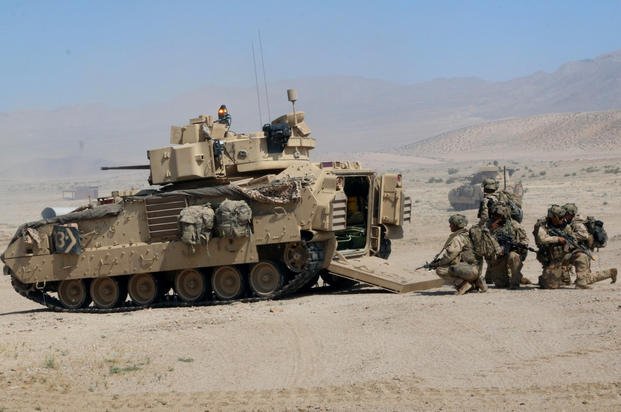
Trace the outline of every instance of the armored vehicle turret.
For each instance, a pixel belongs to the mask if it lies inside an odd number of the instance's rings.
[[[523,192],[523,188],[521,183],[512,184],[510,178],[511,172],[508,173],[497,166],[489,165],[481,168],[469,178],[469,183],[464,184],[450,190],[448,194],[448,198],[449,202],[454,209],[459,211],[463,210],[479,208],[483,196],[482,181],[489,178],[497,180],[500,184],[500,188],[516,195],[521,199]]]
[[[340,279],[366,282],[398,293],[418,288],[406,279],[366,271],[355,266],[370,265],[359,260],[385,258],[390,254],[390,239],[402,237],[402,224],[410,220],[411,206],[404,192],[401,174],[378,175],[355,162],[332,161],[313,163],[309,156],[316,143],[303,113],[295,111],[296,92],[289,90],[288,95],[294,110],[263,126],[259,133],[236,133],[228,129],[231,122],[205,115],[192,118],[186,126],[171,128],[170,146],[148,150],[150,183],[161,187],[133,193],[119,191],[67,214],[21,225],[2,256],[5,275],[9,276],[16,291],[26,297],[56,310],[85,311],[105,311],[178,304],[210,304],[244,298],[278,298],[311,286],[321,273],[327,282],[336,283]]]

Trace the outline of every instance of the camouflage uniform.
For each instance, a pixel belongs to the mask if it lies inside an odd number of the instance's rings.
[[[507,246],[503,254],[493,259],[486,259],[487,266],[485,278],[490,280],[494,283],[496,287],[504,288],[509,287],[513,289],[519,288],[522,278],[521,270],[523,266],[523,258],[525,258],[525,254],[521,254],[513,248]],[[504,236],[512,242],[527,247],[528,243],[527,236],[520,224],[510,218],[510,212],[507,206],[503,204],[496,204],[492,211],[492,217],[486,225],[494,237],[498,239]],[[502,224],[495,226],[492,219],[495,219]]]
[[[436,269],[436,274],[444,280],[446,284],[454,286],[458,289],[457,294],[463,294],[474,287],[478,288],[484,291],[486,289],[479,279],[479,274],[478,263],[473,252],[468,230],[466,226],[468,223],[466,217],[460,214],[456,214],[449,217],[449,222],[454,230],[450,235],[445,243],[441,252],[434,260],[433,265]]]
[[[498,180],[487,178],[482,181],[482,187],[484,192],[484,196],[481,202],[478,213],[477,217],[479,218],[479,225],[484,226],[488,222],[490,213],[490,208],[501,200],[497,191],[499,186]]]
[[[588,285],[608,278],[612,279],[613,284],[616,280],[616,269],[610,269],[597,272],[592,272],[590,267],[591,259],[585,252],[575,248],[572,252],[569,258],[565,263],[562,278],[563,283],[566,283],[566,276],[570,274],[572,265],[575,269],[576,275],[576,280],[575,284],[577,288],[588,289]],[[592,249],[592,237],[589,233],[584,223],[585,221],[581,216],[577,214],[578,211],[576,205],[571,202],[563,206],[566,212],[567,223],[572,233],[572,235],[580,245]]]
[[[584,224],[584,220],[578,213],[577,206],[573,203],[567,203],[562,206],[566,213],[565,216],[565,221],[570,227],[576,240],[581,244],[591,248],[592,238]],[[567,264],[562,266],[561,282],[566,285],[570,285],[571,283],[572,268],[573,266],[572,262],[567,262]]]

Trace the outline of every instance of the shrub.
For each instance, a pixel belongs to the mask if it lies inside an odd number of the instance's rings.
[[[429,183],[439,183],[443,182],[443,179],[441,178],[432,177],[426,182]]]

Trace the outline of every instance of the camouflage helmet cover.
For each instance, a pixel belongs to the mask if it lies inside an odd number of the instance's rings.
[[[558,218],[562,218],[566,215],[566,210],[562,207],[558,205],[554,204],[554,205],[549,206],[547,214],[549,218],[554,217]]]
[[[566,213],[574,216],[577,214],[578,210],[577,205],[576,207],[575,203],[567,203],[561,207],[564,209],[565,209]]]
[[[468,224],[468,222],[467,217],[461,214],[454,214],[449,217],[449,224],[450,224],[458,228],[465,228]]]
[[[499,184],[499,182],[495,179],[491,178],[487,178],[483,180],[482,185],[483,189],[486,191],[494,191],[498,190]]]

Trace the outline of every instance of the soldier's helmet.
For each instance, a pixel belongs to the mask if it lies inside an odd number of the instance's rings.
[[[465,228],[468,224],[468,222],[467,217],[461,214],[454,214],[449,217],[449,223],[454,226],[460,229]]]
[[[222,104],[218,110],[218,117],[221,118],[225,116],[228,112],[226,105]]]
[[[565,209],[566,213],[574,216],[577,215],[578,211],[578,210],[577,206],[573,203],[567,203],[561,207],[564,209]]]
[[[554,204],[548,208],[547,214],[548,218],[556,217],[557,218],[561,219],[565,216],[566,212],[566,210],[562,207],[558,205]]]
[[[509,207],[509,206],[502,202],[496,202],[498,203],[494,204],[490,212],[491,216],[500,216],[506,219],[510,217],[511,215],[511,211]]]
[[[483,180],[482,185],[484,191],[487,192],[493,192],[497,190],[499,186],[499,182],[495,179],[491,178],[487,178]]]

